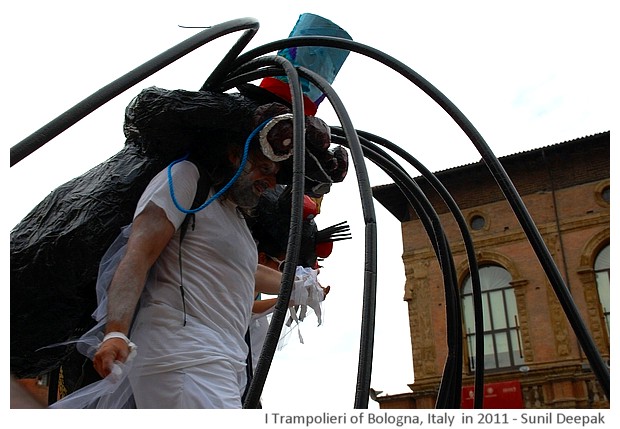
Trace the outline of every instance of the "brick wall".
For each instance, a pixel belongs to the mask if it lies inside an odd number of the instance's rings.
[[[483,229],[470,232],[480,264],[499,264],[511,273],[518,304],[525,359],[530,372],[522,372],[515,368],[485,376],[490,380],[517,380],[527,387],[526,391],[537,396],[536,400],[523,400],[527,404],[539,404],[541,408],[568,407],[604,407],[609,405],[588,368],[588,362],[551,286],[517,218],[484,164],[477,163],[440,172],[436,174],[458,204],[467,220],[474,215],[483,216],[486,222]],[[601,190],[610,186],[609,132],[506,157],[500,159],[520,195],[568,287],[573,299],[604,358],[609,358],[609,341],[598,306],[592,267],[593,259],[602,246],[609,244],[610,206],[601,198]],[[445,294],[441,271],[427,235],[415,212],[407,204],[399,190],[391,185],[374,189],[375,197],[403,222],[403,258],[406,274],[405,297],[409,305],[415,383],[411,384],[412,393],[382,399],[381,406],[386,408],[404,404],[429,404],[439,384],[448,349],[446,342]],[[463,280],[469,271],[461,234],[452,216],[423,178],[417,181],[440,215],[441,224],[450,243],[459,282]],[[464,365],[465,378],[471,380]]]

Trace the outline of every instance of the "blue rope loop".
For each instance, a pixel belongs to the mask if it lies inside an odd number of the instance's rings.
[[[174,161],[168,166],[167,171],[170,194],[173,202],[177,209],[184,213],[189,214],[196,213],[204,209],[228,190],[240,176],[247,162],[250,142],[273,118],[269,118],[252,131],[246,140],[241,162],[235,174],[225,186],[212,196],[200,206],[194,209],[187,209],[181,206],[176,197],[173,184],[172,171],[172,167],[177,164],[188,159],[189,153],[182,157]]]

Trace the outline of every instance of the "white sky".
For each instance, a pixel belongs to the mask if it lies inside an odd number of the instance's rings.
[[[610,130],[618,113],[611,108],[615,93],[613,35],[612,2],[493,2],[489,1],[445,2],[286,1],[274,4],[240,0],[217,6],[207,1],[110,1],[102,2],[23,0],[2,8],[2,35],[4,56],[2,110],[5,151],[98,89],[199,31],[177,26],[208,26],[243,17],[254,17],[262,24],[250,47],[287,37],[300,13],[311,12],[329,18],[347,30],[356,41],[378,49],[407,64],[447,96],[477,128],[497,157]],[[322,282],[333,286],[324,308],[324,324],[316,329],[313,315],[302,325],[303,345],[293,339],[274,359],[263,395],[266,410],[336,410],[353,408],[357,371],[363,281],[364,229],[353,167],[346,180],[325,197],[322,214],[316,219],[320,228],[347,219],[355,239],[337,243],[321,274]],[[241,33],[213,41],[125,92],[6,172],[5,187],[9,192],[4,224],[10,230],[49,192],[118,152],[123,147],[122,121],[125,106],[142,88],[153,85],[171,89],[197,90]],[[385,137],[405,148],[434,172],[480,160],[480,155],[451,118],[415,86],[382,65],[357,54],[350,55],[334,83],[356,127]],[[390,394],[406,393],[414,379],[402,264],[400,224],[376,202],[379,238],[379,263],[376,331],[372,387]],[[326,101],[316,114],[331,125],[339,125]],[[387,177],[369,165],[372,186],[390,182]],[[371,399],[369,408],[379,408]]]

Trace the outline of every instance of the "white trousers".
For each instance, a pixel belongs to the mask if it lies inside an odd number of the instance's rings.
[[[237,371],[232,364],[224,359],[220,359],[199,365],[156,374],[136,376],[131,374],[129,376],[137,408],[164,409],[188,409],[192,408],[207,409],[237,409],[242,408],[241,396],[245,387],[246,373]]]

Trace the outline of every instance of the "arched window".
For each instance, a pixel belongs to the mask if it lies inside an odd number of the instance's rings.
[[[509,272],[500,266],[486,266],[479,269],[482,296],[484,337],[484,363],[485,371],[497,369],[517,367],[524,363],[515,295],[514,290],[510,283],[512,278]],[[467,343],[469,354],[469,365],[470,371],[474,372],[476,367],[474,311],[471,275],[465,279],[462,289],[462,301]]]
[[[608,244],[600,251],[595,260],[594,267],[599,298],[606,324],[608,332],[610,332],[610,247]]]

